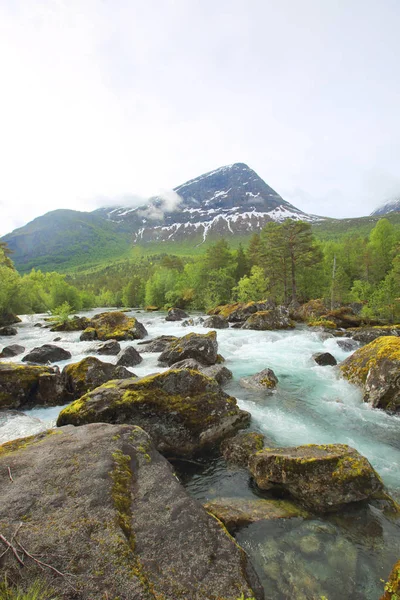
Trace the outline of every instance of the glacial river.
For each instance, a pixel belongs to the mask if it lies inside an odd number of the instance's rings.
[[[339,347],[335,338],[324,339],[319,333],[300,328],[293,331],[266,332],[232,329],[217,331],[219,351],[226,359],[225,365],[234,373],[234,379],[224,389],[238,399],[239,406],[252,414],[252,430],[263,432],[269,445],[288,446],[304,444],[346,443],[368,458],[394,496],[400,499],[400,417],[388,415],[363,403],[361,391],[339,377],[335,368],[317,366],[311,357],[314,352],[329,351],[339,362],[350,354]],[[381,511],[372,507],[353,508],[335,515],[307,520],[289,519],[259,522],[237,531],[236,538],[249,555],[265,587],[266,600],[378,600],[392,566],[400,557],[400,523],[385,517]],[[203,502],[218,497],[252,497],[258,493],[245,469],[227,467],[222,459],[210,459],[199,465],[176,465],[183,482],[190,493]],[[83,359],[93,346],[93,342],[79,342],[80,332],[56,333],[33,325],[43,320],[38,314],[24,317],[15,337],[0,337],[0,347],[14,343],[22,344],[27,350],[62,337],[58,344],[72,353],[72,359],[58,363],[61,370],[65,364]],[[25,416],[0,412],[0,443],[37,432],[52,426],[62,406],[25,411]],[[165,323],[165,314],[132,312],[145,325],[151,338],[161,335],[183,335],[190,332],[205,333],[203,326],[183,327],[181,323]],[[277,390],[269,396],[241,388],[238,383],[240,377],[253,374],[267,367],[272,368],[279,379]],[[121,342],[122,347],[133,344],[143,356],[143,362],[130,370],[139,376],[164,370],[157,365],[158,354],[144,353],[145,347],[133,342]],[[115,362],[115,357],[100,356],[101,360]],[[98,314],[98,309],[83,314]],[[11,361],[18,362],[21,357],[16,357]]]

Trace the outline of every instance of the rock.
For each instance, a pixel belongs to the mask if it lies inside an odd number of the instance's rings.
[[[218,348],[217,339],[215,330],[205,334],[201,334],[191,333],[170,343],[168,347],[163,351],[158,360],[170,366],[179,361],[189,358],[193,358],[201,363],[205,365],[213,365],[217,362]]]
[[[306,511],[287,500],[274,499],[244,498],[238,498],[218,498],[204,504],[206,511],[212,514],[222,522],[230,533],[234,533],[239,528],[263,520],[268,520],[284,518],[306,518],[310,515]]]
[[[43,324],[39,322],[35,324],[34,327],[40,328],[43,327]]]
[[[201,325],[204,323],[205,319],[202,317],[198,317],[194,318],[190,318],[185,320],[180,324],[184,327],[197,325]]]
[[[168,456],[186,457],[215,447],[223,439],[249,423],[250,414],[237,408],[236,399],[223,392],[217,382],[193,370],[171,370],[135,380],[112,381],[93,390],[61,411],[57,422],[58,426],[69,424],[79,425],[94,422],[125,423],[134,423],[144,428],[152,437],[158,449]]]
[[[104,341],[114,339],[119,341],[124,340],[143,339],[147,334],[145,327],[135,317],[128,317],[124,312],[118,311],[101,313],[93,317],[90,321],[90,327],[95,329],[97,337],[97,339]]]
[[[209,312],[210,315],[218,315],[226,319],[231,323],[244,322],[249,317],[256,312],[270,310],[275,308],[275,303],[271,301],[262,301],[260,302],[238,303],[219,306]]]
[[[274,389],[279,381],[272,369],[266,368],[260,372],[248,377],[244,377],[239,380],[239,383],[242,387],[259,391],[270,391]]]
[[[231,371],[222,365],[217,364],[207,367],[203,365],[194,359],[189,358],[173,364],[173,369],[193,369],[198,371],[209,377],[213,378],[221,385],[223,385],[232,379],[233,375]]]
[[[224,457],[227,462],[247,468],[250,457],[254,454],[263,449],[264,443],[264,437],[262,434],[254,432],[242,432],[224,441],[221,445],[221,449]]]
[[[57,342],[61,341],[62,338],[61,337],[57,337],[52,341]]]
[[[51,588],[51,598],[92,600],[101,598],[143,600],[157,598],[165,600],[219,598],[235,600],[239,597],[263,600],[263,592],[245,554],[226,532],[217,520],[208,514],[197,501],[189,496],[176,478],[170,465],[154,448],[147,434],[138,427],[123,425],[96,424],[77,428],[67,427],[0,446],[0,513],[1,533],[8,539],[12,539],[24,514],[23,525],[18,532],[18,541],[33,554],[69,576],[54,576],[49,569],[43,570],[33,560],[26,558],[27,568],[21,568],[10,551],[2,557],[2,576],[21,583],[23,589],[38,581]],[[14,483],[10,485],[7,469],[9,465],[14,475]]]
[[[114,355],[114,356],[118,355],[121,350],[121,347],[119,343],[115,340],[109,340],[99,345],[95,348],[95,353],[102,355]]]
[[[229,323],[228,322],[225,318],[218,315],[214,315],[209,317],[203,322],[203,327],[207,328],[220,329],[224,329],[229,327]]]
[[[131,367],[141,363],[143,359],[137,350],[134,347],[130,346],[122,350],[121,354],[119,356],[116,364],[122,366],[127,367]]]
[[[17,335],[18,332],[17,329],[11,326],[5,326],[0,328],[0,336],[12,336]]]
[[[318,365],[323,366],[333,366],[337,365],[337,362],[333,355],[328,352],[317,352],[319,353],[314,353],[312,356],[313,359]]]
[[[80,336],[80,341],[93,341],[97,339],[97,333],[96,329],[92,327],[89,327],[84,330]]]
[[[69,319],[64,322],[53,325],[50,331],[54,332],[73,331],[77,331],[84,330],[89,327],[90,323],[90,319],[86,317],[80,317],[76,315],[70,319]]]
[[[251,315],[242,326],[242,329],[263,330],[269,330],[290,329],[295,326],[294,322],[290,318],[288,309],[282,306],[280,306],[273,309],[264,311],[257,312]]]
[[[400,596],[400,559],[394,566],[389,576],[389,580],[385,585],[385,593],[381,596],[380,600],[397,600]]]
[[[22,346],[17,344],[13,344],[3,348],[2,352],[0,354],[0,358],[7,358],[16,356],[24,352],[26,348]]]
[[[11,325],[22,322],[20,318],[13,314],[4,312],[0,314],[0,327]]]
[[[37,347],[32,350],[26,355],[22,359],[23,362],[30,362],[34,363],[43,364],[51,363],[70,359],[72,355],[69,351],[67,351],[60,347],[53,344],[46,344],[40,347]]]
[[[316,512],[326,512],[338,510],[348,503],[355,502],[367,499],[383,489],[383,483],[366,458],[359,454],[355,449],[343,444],[319,445],[311,445],[283,448],[266,448],[251,457],[249,463],[250,470],[257,484],[260,489],[269,489],[277,485],[287,491],[307,508]]]
[[[383,409],[389,412],[400,412],[400,338],[395,336],[389,336],[379,338],[356,351],[341,363],[340,368],[342,375],[351,382],[362,387],[364,394],[364,401],[370,403],[373,407]]]
[[[38,405],[62,405],[71,401],[71,397],[64,388],[59,370],[49,367],[26,365],[18,365],[14,363],[0,363],[0,408],[11,408],[30,407]]]
[[[118,366],[100,361],[98,358],[90,356],[76,363],[72,363],[65,366],[62,372],[62,380],[66,390],[72,395],[73,399],[79,398],[88,392],[98,387],[111,380],[132,378],[137,377],[122,366]]]
[[[179,308],[170,308],[167,315],[165,319],[167,321],[180,321],[184,319],[189,318],[189,314],[185,311]]]
[[[145,307],[145,310],[149,312],[154,312],[160,310],[159,307],[155,306],[152,306],[150,305]]]
[[[293,318],[298,321],[310,321],[317,320],[323,316],[329,311],[327,307],[322,299],[314,299],[302,305],[298,308],[292,313]]]
[[[161,352],[167,348],[171,343],[176,341],[180,338],[174,336],[163,335],[158,337],[151,340],[146,340],[138,343],[138,345],[144,346],[143,351],[152,353]]]
[[[387,327],[371,327],[359,328],[351,331],[353,340],[362,344],[367,344],[371,342],[380,337],[391,336],[400,336],[400,326],[389,326]]]
[[[358,348],[359,346],[357,342],[351,339],[338,339],[336,342],[339,347],[343,350],[348,352],[352,352]]]

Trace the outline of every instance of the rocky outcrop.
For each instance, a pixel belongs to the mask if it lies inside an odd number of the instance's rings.
[[[313,354],[312,357],[316,364],[320,366],[333,366],[337,365],[337,362],[333,355],[328,352],[320,352]]]
[[[231,534],[240,528],[262,520],[268,520],[284,518],[307,518],[309,515],[306,511],[288,500],[251,498],[218,498],[204,504],[204,508],[220,520]]]
[[[205,320],[203,324],[203,327],[207,328],[218,329],[224,329],[229,327],[229,324],[227,320],[223,317],[219,315],[212,315]]]
[[[18,365],[14,363],[0,363],[0,408],[15,408],[52,405],[62,405],[68,403],[73,398],[65,391],[59,370],[49,367],[29,365]]]
[[[109,340],[99,345],[93,350],[98,354],[103,355],[110,355],[115,356],[119,354],[121,350],[121,347],[119,343],[115,340]]]
[[[376,408],[381,408],[389,412],[400,412],[400,338],[393,336],[379,338],[356,351],[340,364],[340,370],[343,376],[351,382],[362,387],[364,394],[364,401],[369,403]]]
[[[47,364],[70,359],[72,355],[69,351],[67,351],[60,347],[53,344],[46,344],[40,347],[36,347],[27,354],[22,359],[23,362],[28,362],[40,364]]]
[[[227,462],[246,468],[248,465],[249,460],[252,455],[263,449],[264,443],[264,437],[262,434],[254,432],[242,432],[224,441],[221,445],[221,449],[224,457]]]
[[[97,388],[74,402],[61,411],[57,422],[58,426],[69,424],[79,425],[95,422],[124,423],[133,423],[142,427],[151,435],[157,448],[168,456],[188,456],[211,449],[219,444],[223,439],[249,423],[250,414],[239,409],[235,399],[222,391],[217,382],[195,371],[171,369],[165,372],[134,380],[113,381]]]
[[[151,340],[146,340],[137,344],[143,347],[143,352],[156,353],[164,351],[168,347],[169,347],[171,343],[176,341],[180,338],[174,336],[163,335],[158,337]]]
[[[379,337],[392,336],[400,336],[400,326],[395,326],[373,327],[368,327],[358,328],[350,331],[353,340],[362,344],[367,344],[373,341]]]
[[[385,593],[381,596],[380,600],[397,600],[400,596],[400,559],[394,566],[389,576],[388,582],[385,585]]]
[[[0,336],[12,336],[17,335],[18,332],[17,329],[11,326],[5,326],[0,328]]]
[[[160,362],[170,366],[177,362],[185,359],[192,358],[205,365],[212,365],[217,362],[218,348],[216,332],[212,331],[206,334],[201,334],[191,333],[170,343],[162,353],[159,358]]]
[[[0,354],[0,358],[10,358],[18,355],[23,353],[25,351],[25,347],[22,346],[17,344],[13,344],[3,348],[2,352]]]
[[[137,350],[134,347],[130,346],[122,350],[121,354],[119,356],[116,364],[120,366],[131,367],[141,363],[143,359]]]
[[[381,480],[366,458],[361,455],[354,449],[346,445],[339,444],[323,445],[312,445],[284,448],[266,448],[251,457],[249,463],[250,470],[258,486],[262,489],[270,489],[276,486],[283,488],[307,508],[316,512],[326,512],[338,510],[348,503],[361,501],[369,498],[384,488]]]
[[[242,329],[263,330],[270,330],[289,329],[294,328],[295,324],[290,317],[288,309],[282,306],[280,306],[270,310],[256,312],[249,317],[242,326]]]
[[[258,391],[271,391],[276,388],[279,381],[272,369],[266,368],[260,372],[248,377],[242,377],[239,381],[239,383],[242,387]]]
[[[128,340],[143,339],[147,334],[145,327],[135,317],[129,317],[121,311],[115,311],[111,312],[105,312],[94,316],[90,321],[88,326],[80,337],[81,341],[97,339],[103,341],[114,339],[119,341]]]
[[[167,321],[181,321],[184,319],[189,318],[189,314],[185,311],[179,308],[170,308],[165,319]]]
[[[100,361],[98,358],[90,356],[77,363],[73,363],[65,366],[62,372],[62,381],[67,391],[71,394],[73,399],[79,398],[85,394],[111,380],[120,379],[126,379],[135,377],[136,376],[122,366],[118,366]]]
[[[218,315],[226,319],[231,323],[244,322],[248,317],[257,312],[271,309],[275,307],[275,304],[269,301],[263,301],[259,302],[237,303],[224,305],[220,305],[208,312],[209,315]]]
[[[80,331],[86,329],[90,324],[90,319],[86,317],[82,317],[75,315],[75,316],[65,321],[52,326],[50,330],[54,332],[61,332]]]
[[[173,369],[192,369],[198,371],[202,373],[208,377],[215,379],[220,385],[223,385],[232,379],[233,375],[231,371],[224,366],[220,364],[209,366],[205,366],[200,363],[194,359],[186,359],[173,364]]]
[[[245,554],[216,520],[188,495],[174,475],[171,466],[154,448],[148,435],[138,427],[123,425],[94,424],[84,427],[68,427],[12,442],[0,447],[0,531],[10,541],[18,529],[16,538],[29,553],[57,569],[65,576],[58,576],[48,568],[43,570],[31,558],[25,557],[26,568],[21,568],[11,551],[2,557],[2,576],[6,575],[10,581],[19,581],[24,589],[37,580],[52,590],[51,597],[70,599],[92,600],[101,598],[147,600],[158,598],[165,600],[200,600],[215,598],[235,600],[239,597],[263,600],[263,593]],[[8,466],[14,477],[14,483],[9,483]]]

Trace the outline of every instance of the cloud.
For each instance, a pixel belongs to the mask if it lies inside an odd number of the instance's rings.
[[[183,199],[173,190],[163,190],[151,197],[147,197],[136,194],[123,194],[109,197],[103,196],[99,196],[90,200],[86,204],[87,208],[91,207],[91,210],[98,208],[120,207],[125,209],[134,208],[139,208],[138,213],[141,217],[153,220],[164,220],[164,215],[176,211]]]

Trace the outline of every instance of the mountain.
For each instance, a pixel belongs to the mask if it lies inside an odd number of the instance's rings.
[[[175,188],[175,204],[171,207],[171,198],[165,199],[158,197],[151,199],[148,204],[137,207],[112,207],[97,209],[96,213],[111,221],[129,228],[132,233],[134,243],[138,243],[192,240],[196,244],[221,236],[245,235],[260,230],[269,220],[282,221],[287,218],[299,220],[315,221],[320,218],[304,213],[286,201],[251,169],[243,163],[236,163],[210,172],[189,181]]]
[[[33,268],[64,271],[74,268],[94,265],[125,256],[136,246],[157,252],[174,252],[179,245],[184,246],[186,254],[221,236],[225,236],[233,243],[259,230],[269,221],[282,221],[287,218],[321,223],[324,219],[304,213],[286,201],[251,169],[243,163],[236,163],[212,171],[182,184],[166,195],[150,199],[147,204],[137,207],[104,207],[89,213],[70,210],[54,210],[1,238],[13,252],[12,258],[19,271],[26,272]]]
[[[400,212],[400,197],[396,198],[398,199],[393,199],[389,201],[386,202],[380,206],[371,213],[372,216],[380,216],[395,212]]]

